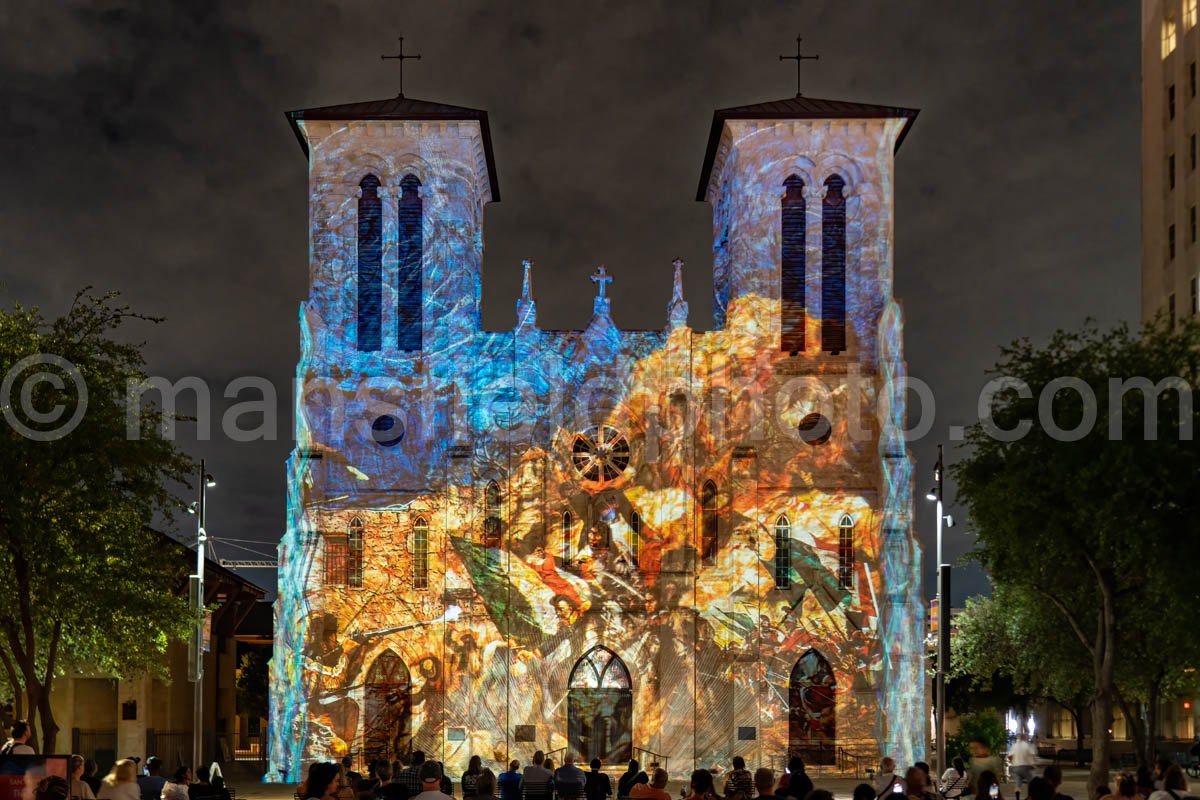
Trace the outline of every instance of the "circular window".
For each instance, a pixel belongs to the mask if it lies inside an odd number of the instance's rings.
[[[571,449],[572,464],[578,474],[584,479],[594,481],[608,481],[619,477],[630,463],[630,448],[626,437],[610,426],[595,426],[575,436]]]
[[[832,434],[832,424],[826,417],[818,413],[814,412],[808,414],[799,422],[798,429],[801,439],[806,443],[813,446],[822,445],[828,442]]]
[[[375,419],[372,425],[372,437],[376,443],[384,447],[393,447],[399,444],[404,439],[405,429],[402,421],[394,416],[385,414]]]

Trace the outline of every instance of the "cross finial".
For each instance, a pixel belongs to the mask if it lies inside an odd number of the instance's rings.
[[[606,297],[606,284],[613,280],[612,276],[607,273],[605,265],[601,264],[590,278],[592,282],[598,284],[599,288],[599,292],[598,297],[602,299]]]
[[[796,42],[796,55],[780,55],[779,60],[796,60],[797,97],[802,97],[801,84],[801,65],[803,60],[819,60],[819,55],[803,55],[801,51],[801,37],[797,35]]]
[[[682,300],[682,270],[685,262],[682,259],[677,257],[671,262],[674,268],[673,291],[673,302]]]
[[[529,260],[523,260],[522,300],[532,300],[531,281],[531,270],[533,263]]]
[[[420,60],[421,54],[411,55],[406,55],[403,51],[403,46],[404,36],[397,37],[400,43],[399,52],[395,55],[380,55],[381,60],[397,60],[400,68],[398,97],[404,98],[403,87],[403,61],[413,59]]]

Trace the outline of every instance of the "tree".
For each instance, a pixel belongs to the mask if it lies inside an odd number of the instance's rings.
[[[1064,632],[1078,641],[1086,655],[1092,678],[1093,765],[1089,778],[1090,789],[1106,782],[1121,646],[1142,614],[1138,604],[1155,604],[1165,592],[1177,593],[1193,612],[1198,606],[1197,555],[1200,495],[1200,450],[1190,438],[1198,414],[1190,399],[1200,364],[1200,327],[1193,322],[1172,326],[1160,319],[1135,333],[1123,325],[1105,333],[1090,325],[1078,333],[1059,331],[1041,348],[1024,338],[1005,348],[992,374],[1011,383],[991,398],[991,419],[974,424],[967,432],[968,453],[952,470],[980,543],[975,555],[990,573],[994,585],[1015,597],[1056,610]],[[1148,391],[1129,390],[1129,379],[1141,380]],[[1153,429],[1154,439],[1143,435],[1147,424]]]
[[[236,695],[237,713],[242,716],[261,718],[267,717],[269,704],[269,660],[261,649],[251,649],[241,656],[236,682]]]
[[[163,415],[153,406],[132,410],[135,436],[127,435],[127,386],[145,380],[142,346],[115,339],[131,321],[154,322],[116,303],[114,295],[95,296],[83,290],[63,317],[49,323],[36,308],[0,311],[0,374],[6,375],[0,405],[7,423],[0,426],[0,585],[7,587],[0,600],[0,662],[14,698],[16,714],[40,726],[43,752],[55,752],[57,728],[49,701],[54,676],[73,664],[118,675],[161,670],[167,642],[186,635],[193,618],[180,588],[188,571],[179,560],[161,557],[161,536],[148,527],[153,521],[169,521],[178,504],[168,486],[187,480],[191,464],[164,435]]]
[[[987,694],[995,691],[997,685],[1010,691],[1012,705],[1026,707],[1034,700],[1046,700],[1057,704],[1069,712],[1075,721],[1077,751],[1083,749],[1084,719],[1094,691],[1088,653],[1077,639],[1062,635],[1062,622],[1057,609],[1033,596],[1000,586],[990,598],[970,598],[964,612],[956,616],[951,645],[951,675],[967,684],[967,691]]]

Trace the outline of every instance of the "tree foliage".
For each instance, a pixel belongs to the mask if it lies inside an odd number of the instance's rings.
[[[1200,609],[1200,551],[1200,449],[1190,438],[1198,417],[1189,392],[1162,382],[1177,378],[1194,387],[1200,374],[1200,328],[1194,322],[1171,327],[1161,319],[1136,332],[1123,325],[1106,332],[1090,326],[1078,332],[1057,331],[1043,347],[1022,339],[1003,349],[993,375],[1020,380],[1030,391],[1004,390],[993,396],[991,426],[983,421],[968,429],[966,454],[952,470],[978,536],[977,557],[1005,597],[1020,604],[1044,634],[1029,647],[1048,647],[1047,656],[1068,663],[1073,657],[1057,638],[1072,637],[1091,671],[1094,764],[1089,785],[1106,780],[1112,712],[1126,658],[1133,659],[1132,637],[1146,631],[1148,608],[1181,607]],[[1150,392],[1121,391],[1124,380],[1148,378]],[[1144,648],[1145,657],[1167,656],[1161,647]],[[1022,437],[1003,434],[1027,424],[1030,428]],[[1155,439],[1143,435],[1146,424],[1151,422]],[[1145,661],[1133,671],[1144,676],[1148,667]]]
[[[119,675],[161,670],[167,642],[185,635],[191,618],[181,587],[186,581],[186,566],[163,551],[162,537],[148,526],[168,520],[178,504],[170,489],[172,482],[186,482],[191,464],[164,435],[161,414],[152,405],[133,412],[139,436],[127,436],[127,386],[145,380],[142,345],[119,340],[130,321],[153,322],[117,303],[113,295],[96,296],[83,291],[63,317],[48,322],[37,309],[14,308],[0,313],[0,374],[12,377],[12,388],[0,400],[9,424],[0,424],[0,586],[7,587],[0,600],[0,658],[18,713],[40,723],[43,752],[54,752],[57,729],[48,700],[54,676],[72,665]],[[71,417],[82,400],[69,370],[55,364],[21,369],[22,360],[47,354],[64,358],[86,386],[86,407],[77,427],[65,435],[33,437],[19,431],[12,418],[39,433]],[[30,378],[39,370],[59,378],[58,382]]]
[[[269,698],[269,660],[263,650],[256,648],[246,652],[241,656],[236,683],[236,695],[237,713],[244,716],[266,718],[268,714]]]

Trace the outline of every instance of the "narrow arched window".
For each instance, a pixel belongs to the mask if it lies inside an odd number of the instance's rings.
[[[845,181],[835,173],[825,181],[826,191],[822,208],[822,350],[837,355],[846,349],[846,204],[843,192]]]
[[[376,176],[369,174],[360,181],[360,195],[358,203],[357,258],[357,348],[362,351],[378,351],[381,346],[382,268],[382,206],[378,191],[381,182]]]
[[[361,587],[363,583],[363,554],[364,550],[363,535],[363,524],[360,518],[354,517],[350,523],[348,533],[348,553],[349,557],[348,572],[348,582],[351,587]]]
[[[573,515],[569,510],[562,513],[561,522],[562,557],[565,565],[571,558],[572,543],[571,541],[574,524]]]
[[[631,514],[629,523],[631,534],[630,549],[631,547],[631,556],[634,566],[638,565],[640,555],[642,522],[639,514],[636,511]]]
[[[791,578],[791,550],[790,545],[791,537],[790,522],[784,514],[776,519],[774,539],[775,543],[774,576],[775,587],[782,589],[790,588]]]
[[[785,193],[782,199],[781,308],[781,351],[794,354],[805,350],[806,282],[806,208],[803,182],[797,175],[790,175],[784,183]]]
[[[855,523],[848,514],[843,516],[839,524],[838,549],[838,583],[841,588],[852,588],[855,568]]]
[[[398,205],[398,244],[397,311],[397,348],[403,351],[415,351],[422,349],[423,307],[422,261],[423,257],[422,199],[419,191],[420,182],[414,175],[408,174],[400,181],[401,193]]]
[[[418,517],[413,526],[413,589],[428,589],[429,562],[429,536],[428,523],[424,517]]]
[[[348,581],[349,550],[348,537],[344,534],[338,532],[324,535],[325,547],[325,583],[328,585],[345,586]]]
[[[500,548],[503,532],[503,528],[501,508],[501,493],[498,483],[492,479],[486,486],[484,496],[484,529],[483,544],[489,548]]]
[[[718,522],[717,489],[715,483],[710,480],[703,484],[700,495],[701,511],[701,560],[703,564],[710,565],[715,563],[718,546]]]

